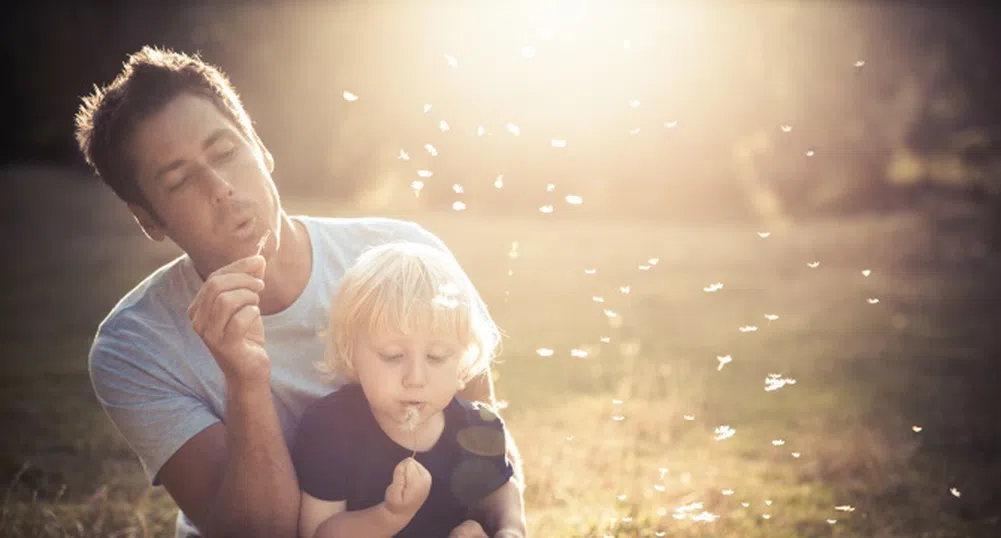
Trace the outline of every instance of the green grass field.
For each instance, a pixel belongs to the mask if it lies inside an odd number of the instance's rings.
[[[786,537],[837,536],[950,537],[1001,535],[1001,439],[997,398],[1001,287],[989,280],[999,267],[997,254],[978,250],[975,240],[931,232],[926,218],[902,215],[814,223],[761,238],[751,226],[578,221],[561,215],[501,218],[445,213],[408,215],[444,238],[465,266],[506,335],[495,372],[504,415],[522,451],[527,478],[526,503],[533,537],[739,536]],[[4,269],[6,325],[0,349],[6,368],[0,379],[0,477],[3,490],[0,536],[170,536],[176,509],[164,490],[149,488],[129,447],[108,422],[91,393],[85,357],[95,326],[125,291],[175,252],[171,246],[148,243],[100,185],[75,184],[68,194],[56,182],[38,182],[56,200],[40,214],[30,212],[38,205],[12,203],[7,214],[35,232]],[[338,214],[336,208],[289,199],[292,213]],[[796,380],[774,391],[765,391],[768,374]],[[733,437],[715,440],[720,426],[732,427]],[[724,288],[710,293],[703,288],[719,281]],[[719,355],[733,358],[720,369]]]

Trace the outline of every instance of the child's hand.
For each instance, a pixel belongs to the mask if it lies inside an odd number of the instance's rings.
[[[391,513],[412,517],[424,503],[429,495],[432,481],[431,475],[427,469],[413,458],[406,458],[395,467],[392,482],[386,490],[385,499],[386,506]]]
[[[451,531],[447,538],[489,538],[479,523],[474,520],[465,520]]]

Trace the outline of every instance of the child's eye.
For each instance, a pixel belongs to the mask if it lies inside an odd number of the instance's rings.
[[[432,355],[427,355],[428,360],[434,363],[441,363],[447,361],[450,356],[448,355]]]
[[[380,357],[385,361],[390,362],[394,362],[402,358],[404,356],[400,353],[394,354],[386,354],[380,353]]]

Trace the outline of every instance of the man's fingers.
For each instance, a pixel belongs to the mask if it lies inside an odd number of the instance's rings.
[[[256,305],[248,305],[244,306],[233,315],[226,326],[222,335],[225,340],[230,341],[236,341],[241,340],[255,321],[260,315],[259,307]]]
[[[209,317],[206,321],[204,337],[210,341],[219,342],[224,338],[227,331],[227,327],[237,313],[247,306],[257,306],[260,301],[260,296],[256,293],[247,289],[236,289],[224,292],[218,295],[212,305],[204,305]]]
[[[264,288],[264,281],[254,276],[244,273],[230,273],[211,278],[204,283],[197,293],[188,309],[188,317],[193,321],[201,309],[206,305],[210,307],[218,295],[227,291],[241,288],[245,288],[259,294]]]

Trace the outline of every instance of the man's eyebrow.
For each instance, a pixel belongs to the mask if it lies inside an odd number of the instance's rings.
[[[202,149],[207,149],[212,146],[215,142],[224,137],[228,138],[232,137],[231,131],[224,127],[220,127],[212,132],[205,140],[202,145]],[[162,167],[157,171],[154,177],[156,181],[162,181],[163,177],[169,173],[182,167],[185,161],[182,159],[177,159]]]

